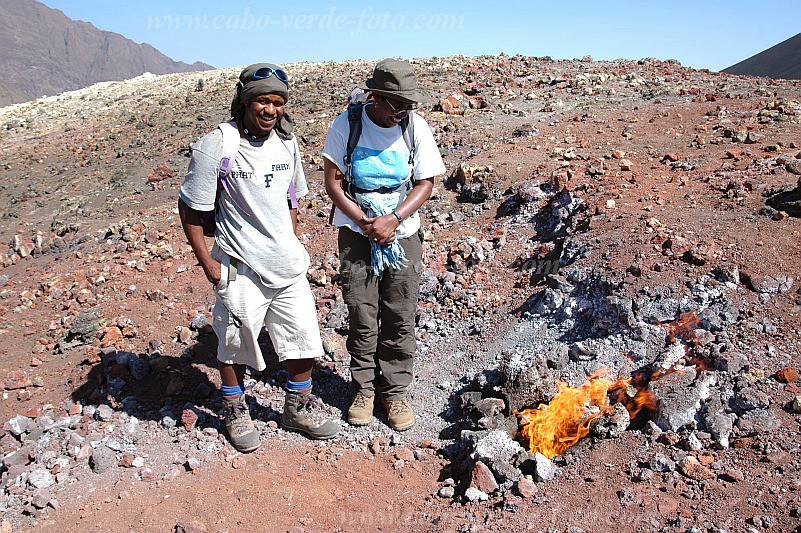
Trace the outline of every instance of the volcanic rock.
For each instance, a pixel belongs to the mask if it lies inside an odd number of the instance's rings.
[[[594,419],[590,424],[590,433],[595,436],[601,438],[619,438],[629,426],[631,418],[628,411],[623,404],[617,403],[612,406],[612,410]]]
[[[499,489],[498,485],[491,471],[483,462],[477,460],[472,472],[470,486],[475,488],[489,495]]]
[[[656,472],[670,472],[675,470],[675,462],[665,456],[661,454],[657,454],[649,461],[649,465],[650,469]]]
[[[624,507],[628,507],[642,504],[644,499],[642,493],[635,488],[625,487],[617,492],[618,497],[622,506]]]
[[[713,439],[721,448],[726,449],[729,447],[729,440],[733,427],[732,416],[717,412],[708,412],[704,417],[704,424]]]
[[[3,424],[3,429],[7,431],[16,436],[20,436],[27,431],[31,425],[31,419],[22,415],[18,415],[10,419]]]
[[[687,455],[678,464],[679,470],[682,474],[691,479],[702,481],[714,477],[706,466],[702,465],[697,458],[691,455]]]
[[[755,275],[745,272],[741,272],[741,277],[748,288],[758,293],[769,294],[776,294],[788,292],[791,288],[794,282],[794,278],[782,275]]]
[[[518,480],[517,485],[518,493],[524,498],[529,498],[533,496],[536,492],[537,488],[536,483],[528,476],[521,474]]]
[[[770,406],[770,397],[765,393],[760,391],[753,387],[743,387],[736,392],[735,397],[735,404],[737,408],[743,411],[747,411],[755,409],[764,409]]]
[[[744,481],[745,477],[744,473],[737,469],[728,469],[719,475],[719,478],[725,481],[732,482],[739,482]]]
[[[711,393],[710,387],[715,381],[714,375],[707,373],[696,374],[695,370],[689,368],[667,375],[652,384],[652,389],[660,402],[655,421],[663,430],[676,430],[694,421],[697,413],[701,406],[701,402],[709,397]]]
[[[477,501],[485,501],[489,499],[489,495],[485,493],[474,487],[469,487],[465,492],[465,497],[467,500],[472,502]]]
[[[794,189],[776,194],[768,199],[766,203],[777,210],[785,212],[789,215],[795,217],[801,217],[801,180],[799,180],[797,185]],[[788,171],[790,172],[791,164],[793,169],[801,167],[801,160],[795,160],[787,164]]]
[[[797,369],[790,367],[789,367],[778,370],[775,375],[776,380],[782,383],[792,383],[798,381],[799,378],[799,374]]]
[[[118,463],[115,452],[106,446],[104,445],[99,445],[94,450],[90,462],[90,466],[95,473],[100,474],[113,467]]]
[[[208,529],[204,524],[195,520],[190,521],[181,521],[176,523],[174,527],[174,533],[207,533]]]
[[[781,426],[781,422],[771,409],[755,409],[745,413],[738,418],[736,426],[739,430],[741,436],[752,436],[762,434],[768,434],[778,430]]]
[[[37,468],[30,472],[28,476],[28,482],[37,489],[45,489],[55,484],[55,479],[50,472],[43,468]]]
[[[453,498],[455,494],[455,488],[452,486],[445,486],[440,488],[437,494],[442,498]]]
[[[529,455],[530,459],[526,461],[521,465],[521,469],[525,472],[532,474],[535,480],[541,482],[546,482],[552,480],[555,476],[558,469],[551,460],[539,452],[535,452],[533,455]]]

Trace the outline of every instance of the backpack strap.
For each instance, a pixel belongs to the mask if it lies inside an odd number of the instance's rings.
[[[222,133],[223,139],[223,154],[220,163],[218,177],[218,192],[215,206],[218,202],[221,188],[228,194],[235,206],[247,216],[251,214],[239,204],[231,193],[228,183],[228,177],[230,173],[233,162],[238,154],[240,139],[240,134],[236,122],[232,121],[225,123],[221,123],[218,127]]]
[[[400,122],[403,138],[409,151],[409,158],[408,162],[412,168],[412,174],[414,170],[414,158],[416,154],[414,139],[414,125],[413,112],[411,112]]]
[[[346,148],[346,152],[343,159],[346,169],[344,177],[346,186],[345,191],[352,196],[352,155],[357,145],[362,133],[362,112],[365,102],[357,102],[349,105],[347,109],[349,128],[349,133]]]
[[[295,141],[294,143],[293,137],[286,139],[281,138],[282,143],[287,150],[289,152],[293,162],[293,166],[294,166],[296,158]],[[291,204],[292,209],[298,209],[298,202],[294,184],[294,179],[290,179],[290,183],[288,189],[288,194]]]
[[[411,168],[411,172],[410,177],[406,184],[406,188],[407,194],[415,185],[414,168],[414,164],[416,152],[414,134],[414,121],[413,110],[402,120],[400,124],[402,131],[402,135],[409,151],[409,158],[408,162]]]

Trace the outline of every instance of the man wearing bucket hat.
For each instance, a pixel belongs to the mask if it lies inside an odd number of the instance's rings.
[[[285,429],[302,432],[314,439],[328,439],[337,435],[341,427],[334,420],[321,419],[320,404],[311,394],[313,360],[323,354],[313,295],[306,279],[310,256],[295,235],[296,209],[288,199],[288,189],[303,197],[308,191],[297,142],[292,134],[292,123],[284,108],[289,96],[289,80],[284,70],[277,65],[262,63],[249,66],[241,72],[230,109],[233,120],[204,136],[193,147],[188,171],[179,193],[179,213],[188,240],[207,278],[214,286],[216,301],[213,311],[213,326],[218,338],[217,359],[221,377],[225,424],[232,444],[242,452],[254,451],[261,442],[245,401],[244,374],[246,366],[262,372],[267,366],[257,340],[263,325],[267,329],[279,359],[287,363],[287,382],[282,422]],[[216,210],[215,246],[209,251],[203,234],[202,213]],[[226,140],[232,140],[237,154],[229,160],[226,154]]]
[[[338,116],[329,127],[323,151],[326,189],[335,207],[333,222],[339,227],[338,240],[343,297],[349,309],[349,334],[347,339],[354,396],[346,418],[351,425],[366,425],[372,420],[375,397],[380,392],[390,426],[399,431],[411,428],[415,420],[408,394],[413,380],[413,357],[416,350],[415,319],[423,252],[418,210],[430,197],[435,178],[446,171],[431,130],[425,120],[414,112],[419,103],[427,99],[420,90],[412,66],[406,61],[387,59],[376,64],[372,76],[360,87],[370,93],[370,99],[360,110],[361,131],[352,154],[347,153],[351,127],[347,111]],[[414,131],[413,140],[409,140],[407,130]]]

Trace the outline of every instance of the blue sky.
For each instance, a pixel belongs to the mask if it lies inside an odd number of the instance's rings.
[[[470,0],[437,2],[416,0],[392,3],[307,1],[281,2],[162,1],[42,0],[45,5],[61,10],[70,18],[87,21],[101,29],[116,32],[135,41],[148,43],[174,59],[187,62],[202,61],[218,67],[238,66],[260,61],[285,62],[430,56],[496,54],[501,52],[569,59],[590,55],[597,60],[654,58],[679,60],[684,66],[720,70],[801,32],[801,2],[797,0],[661,1],[630,0],[518,1],[499,2]]]

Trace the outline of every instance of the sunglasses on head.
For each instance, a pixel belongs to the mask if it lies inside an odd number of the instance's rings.
[[[399,116],[405,115],[416,110],[418,107],[418,103],[402,104],[396,101],[396,105],[393,105],[392,100],[388,98],[384,98],[387,104],[392,110],[394,115]]]
[[[274,69],[270,67],[261,67],[252,74],[251,80],[260,80],[269,78],[274,75],[281,81],[286,84],[288,84],[288,76],[284,70],[278,69]]]

